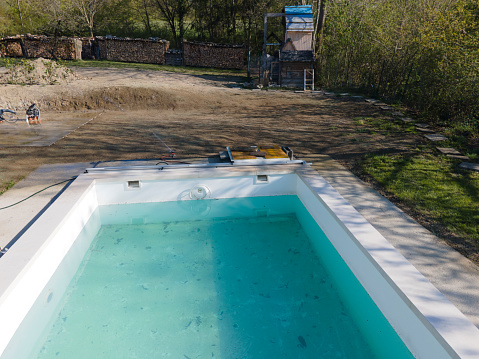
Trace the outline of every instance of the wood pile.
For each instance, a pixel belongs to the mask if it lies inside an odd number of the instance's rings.
[[[232,69],[243,69],[246,57],[246,49],[245,45],[228,45],[209,43],[202,43],[183,41],[183,57],[185,66],[206,67]]]
[[[155,39],[151,39],[147,40],[143,39],[134,39],[110,37],[95,37],[95,45],[98,49],[99,58],[113,61],[130,62],[144,63],[161,64],[165,64],[165,54],[169,46],[169,42],[165,40]]]
[[[15,57],[39,58],[72,60],[81,59],[81,40],[74,38],[67,38],[65,37],[55,38],[44,36],[36,36],[27,34],[18,36],[0,39],[0,52],[2,56]],[[23,43],[23,47],[27,54],[23,53],[22,48],[22,41]]]
[[[22,57],[23,55],[19,36],[14,36],[16,37],[8,37],[0,39],[0,57]]]

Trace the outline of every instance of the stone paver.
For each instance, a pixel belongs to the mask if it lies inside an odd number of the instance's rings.
[[[428,128],[429,126],[428,124],[418,123],[414,124],[418,127],[424,128]]]
[[[377,103],[380,101],[373,99],[365,99],[366,102],[373,104]]]
[[[443,141],[448,139],[448,138],[440,134],[436,133],[432,133],[432,134],[425,135],[426,138],[432,141]]]
[[[399,117],[405,116],[404,115],[403,113],[398,111],[395,111],[391,113],[393,114],[391,115]]]
[[[416,127],[416,130],[424,133],[434,133],[434,130],[428,129],[426,128]]]
[[[414,119],[408,117],[404,117],[400,119],[402,120],[402,121],[407,123],[414,122]]]
[[[470,158],[464,155],[446,155],[447,157],[455,159],[465,160],[469,160]]]
[[[393,107],[389,106],[381,106],[380,109],[385,110],[393,110]]]
[[[450,148],[436,147],[436,149],[440,151],[440,152],[444,154],[455,155],[461,155],[461,153],[455,149],[454,148]]]
[[[464,162],[459,165],[460,168],[467,169],[479,172],[479,164],[473,163]]]

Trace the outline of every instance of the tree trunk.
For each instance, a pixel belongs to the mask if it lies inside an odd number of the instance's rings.
[[[178,45],[177,40],[178,42],[177,30],[175,22],[175,16],[176,16],[175,12],[170,9],[167,5],[163,4],[161,0],[156,0],[156,3],[161,12],[165,17],[171,30],[173,34],[173,38],[175,42],[175,46],[176,46]]]
[[[149,38],[150,36],[151,38],[152,32],[150,23],[150,19],[148,9],[148,5],[146,0],[143,1],[144,6],[145,18],[145,23]]]
[[[22,12],[20,2],[20,0],[16,0],[16,3],[19,16],[20,20],[21,28],[22,35],[24,32],[24,26]]]
[[[327,14],[326,4],[326,0],[317,0],[320,2],[319,5],[318,13],[317,28],[317,33],[315,34],[319,33],[319,37],[318,41],[317,52],[316,56],[319,61],[321,58],[322,49],[323,41],[323,33],[325,21]]]
[[[248,56],[247,75],[247,81],[250,82],[251,80],[251,68],[250,64],[251,58],[251,17],[249,17],[248,20]]]
[[[232,40],[233,38],[233,43],[236,43],[236,11],[235,0],[232,0],[231,11],[232,30],[232,36],[233,34]]]

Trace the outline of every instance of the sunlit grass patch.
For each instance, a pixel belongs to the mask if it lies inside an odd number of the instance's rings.
[[[0,185],[0,195],[1,195],[7,191],[9,189],[13,187],[16,183],[16,181],[12,180],[9,181],[1,184]]]
[[[373,178],[387,191],[409,207],[426,216],[436,223],[440,223],[448,232],[463,237],[479,249],[479,173],[460,169],[456,160],[421,154],[397,154],[395,155],[369,155],[361,163],[362,170]]]
[[[378,117],[357,117],[353,119],[355,125],[356,125],[360,128],[369,128],[371,132],[378,131],[388,131],[389,133],[408,132],[415,132],[415,127],[411,124],[403,123],[395,119],[390,119]],[[363,129],[357,132],[367,132]]]

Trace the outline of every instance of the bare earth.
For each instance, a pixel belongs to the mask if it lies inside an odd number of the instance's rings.
[[[377,133],[373,135],[358,132],[353,118],[361,116],[377,116],[381,110],[359,99],[278,91],[254,91],[236,88],[237,84],[226,78],[186,75],[174,73],[126,69],[107,69],[86,68],[75,70],[80,79],[65,85],[3,85],[0,89],[0,108],[6,107],[17,110],[19,118],[23,119],[26,107],[36,102],[42,112],[42,126],[28,127],[26,121],[0,124],[0,185],[22,178],[41,164],[122,159],[159,158],[170,153],[164,143],[175,150],[178,157],[186,158],[212,155],[230,145],[278,144],[291,146],[299,157],[319,153],[327,154],[347,164],[368,152],[377,151],[404,151],[422,141],[420,136],[408,136]]]

